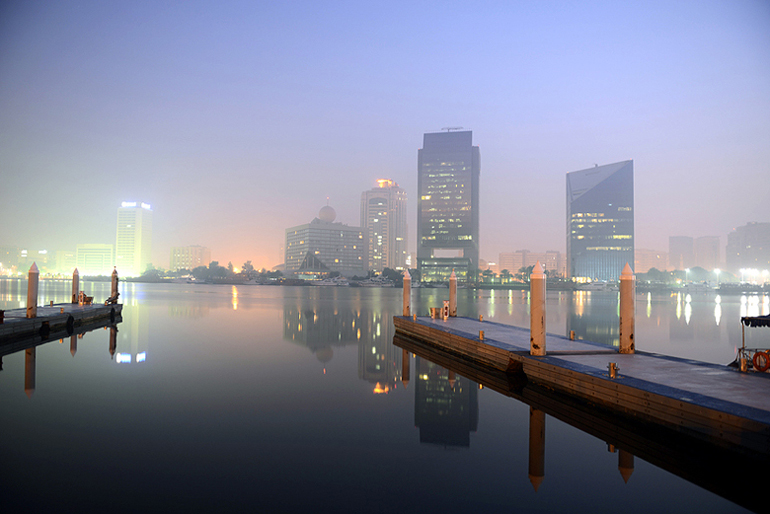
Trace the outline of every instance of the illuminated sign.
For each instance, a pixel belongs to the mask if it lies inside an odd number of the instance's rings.
[[[136,207],[136,202],[122,202],[121,206],[124,207]]]
[[[136,363],[143,362],[146,360],[146,352],[142,352],[136,355]]]
[[[131,363],[131,354],[116,353],[116,359],[117,363]]]
[[[151,208],[150,204],[145,203],[141,203],[141,207],[144,209],[150,210]]]

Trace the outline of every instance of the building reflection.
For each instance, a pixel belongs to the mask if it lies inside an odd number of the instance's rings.
[[[599,343],[611,346],[619,346],[619,298],[618,293],[589,291],[575,291],[566,296],[571,302],[572,307],[567,321],[566,334],[574,330],[576,339],[580,339]]]
[[[119,331],[116,327],[110,327],[110,353],[115,363],[123,365],[147,362],[149,350],[150,330],[150,306],[132,300],[129,305],[124,306],[123,317],[123,322]]]
[[[470,432],[477,432],[478,418],[478,389],[477,384],[462,376],[457,376],[452,372],[426,359],[416,357],[415,414],[415,426],[419,428],[421,443],[438,445],[446,447],[470,447]]]
[[[330,306],[316,301],[308,300],[284,306],[283,332],[285,340],[306,346],[321,362],[325,363],[331,360],[334,354],[333,347],[341,347],[355,344],[359,344],[361,338],[369,334],[373,325],[370,315],[359,310],[347,309],[336,306]]]

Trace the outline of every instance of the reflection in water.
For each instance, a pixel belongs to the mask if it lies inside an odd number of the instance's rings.
[[[533,486],[536,492],[544,479],[545,473],[545,414],[543,411],[530,407],[529,434],[529,479]]]
[[[437,392],[430,396],[439,400],[446,398],[448,368],[458,376],[458,382],[476,380],[480,386],[529,405],[529,446],[528,473],[530,481],[536,492],[545,479],[545,442],[546,414],[607,443],[610,452],[618,453],[617,468],[624,482],[628,483],[634,472],[637,457],[747,508],[760,512],[766,509],[765,499],[744,493],[748,490],[760,490],[766,480],[766,457],[747,452],[742,446],[725,445],[722,440],[717,443],[683,434],[675,429],[658,425],[653,428],[648,424],[589,407],[583,402],[517,379],[500,371],[482,368],[419,342],[396,335],[393,341],[396,345],[415,353],[419,368],[418,389],[423,388],[422,381],[434,380]],[[431,434],[451,433],[453,435],[435,439],[446,446],[445,440],[462,436],[457,417],[433,415]],[[441,407],[450,404],[451,400],[428,402],[415,395],[415,421],[421,429],[421,443],[423,427],[417,422],[420,410],[432,409],[442,413]],[[478,413],[474,412],[473,425],[475,430]],[[467,379],[459,377],[460,373],[473,378]],[[444,367],[432,363],[433,360],[440,362]],[[468,445],[466,437],[460,445]],[[477,404],[474,397],[469,403]],[[450,410],[445,406],[443,412]]]
[[[587,340],[611,346],[619,346],[619,293],[614,293],[586,291],[574,291],[572,295],[572,307],[566,329],[568,335],[573,329],[577,339]]]
[[[478,389],[475,383],[463,377],[456,378],[453,372],[451,380],[449,371],[425,359],[416,357],[417,379],[415,394],[415,425],[420,429],[420,442],[448,447],[470,447],[470,432],[476,432],[478,421]]]
[[[25,349],[25,363],[24,386],[25,392],[30,399],[33,393],[34,394],[36,378],[35,379],[36,371],[36,347]]]

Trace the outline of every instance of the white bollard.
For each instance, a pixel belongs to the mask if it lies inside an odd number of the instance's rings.
[[[635,278],[629,264],[627,262],[620,276],[620,295],[619,338],[619,353],[630,354],[635,353],[635,343],[634,339],[635,323]]]
[[[403,316],[406,317],[410,316],[411,290],[411,277],[408,270],[405,270],[403,278]]]
[[[457,317],[457,277],[453,268],[449,281],[449,317]]]
[[[539,261],[538,260],[530,277],[530,341],[531,343],[530,354],[537,356],[546,356],[546,310],[545,306],[546,288],[546,277]]]
[[[26,310],[26,318],[37,318],[37,312],[38,291],[39,279],[39,272],[35,262],[34,261],[29,270],[28,279],[27,305]]]
[[[70,303],[76,304],[78,303],[79,289],[79,273],[76,267],[73,273],[72,284],[72,302]]]

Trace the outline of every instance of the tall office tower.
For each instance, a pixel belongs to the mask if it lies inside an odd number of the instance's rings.
[[[704,236],[695,239],[694,249],[695,257],[695,265],[709,271],[719,268],[720,256],[720,238],[717,236]]]
[[[650,269],[654,268],[660,271],[666,271],[668,267],[668,253],[649,249],[637,249],[635,251],[635,265],[633,269],[635,273],[647,273]]]
[[[336,215],[335,209],[327,205],[321,208],[318,216],[309,223],[286,229],[285,271],[302,277],[315,278],[327,275],[331,272],[336,271],[345,276],[366,275],[364,258],[365,243],[362,229],[334,222]]]
[[[206,247],[195,245],[182,247],[172,247],[169,267],[172,271],[176,271],[184,269],[192,271],[195,268],[201,266],[208,266],[211,261],[211,257],[210,250]]]
[[[424,134],[423,148],[418,150],[418,175],[417,264],[423,281],[447,281],[453,269],[460,281],[472,280],[479,263],[479,193],[480,159],[479,147],[472,144],[472,131],[450,131]],[[462,250],[462,257],[449,257],[436,255],[445,250]]]
[[[108,276],[112,273],[114,264],[114,257],[113,245],[109,244],[83,244],[76,247],[76,265],[80,276]]]
[[[754,269],[759,271],[770,270],[770,223],[766,222],[759,223],[751,222],[746,225],[734,229],[728,235],[726,251],[726,263],[728,271],[738,274],[741,269]]]
[[[141,275],[151,263],[152,217],[151,205],[145,203],[129,202],[123,202],[118,210],[117,221],[117,229],[115,262],[119,275],[127,277],[133,277]]]
[[[366,255],[368,255],[367,265],[369,270],[382,271],[385,267],[397,270],[405,270],[407,249],[407,222],[406,218],[407,198],[406,192],[390,179],[379,179],[377,187],[362,193],[361,198],[361,227],[364,232],[367,246]]]
[[[692,237],[682,236],[669,236],[669,265],[675,270],[683,270],[695,266],[694,249],[694,241]]]
[[[634,202],[633,161],[629,160],[573,172],[567,174],[567,275],[579,281],[591,280],[618,280],[626,263],[634,264]]]

